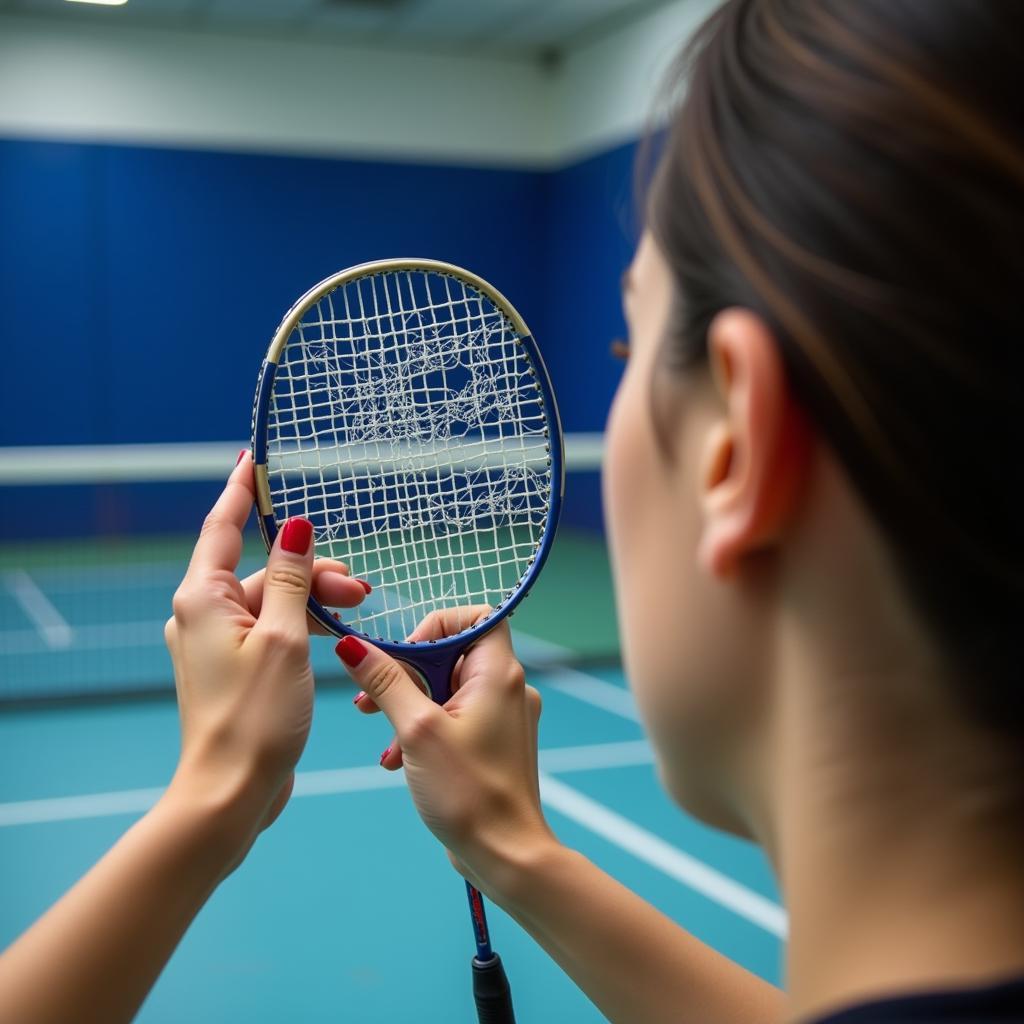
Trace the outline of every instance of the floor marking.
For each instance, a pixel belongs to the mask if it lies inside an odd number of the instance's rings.
[[[164,789],[157,787],[4,803],[0,803],[0,827],[76,820],[146,812],[159,798]],[[645,741],[627,741],[619,743],[594,744],[542,750],[538,757],[544,770],[565,772],[650,764],[654,757]],[[376,765],[337,769],[297,772],[293,796],[302,797],[405,787],[403,772],[386,772]]]
[[[48,647],[52,649],[68,648],[74,639],[74,633],[69,625],[28,573],[22,570],[12,570],[4,574],[4,581],[9,591],[35,626]]]
[[[513,646],[516,654],[520,659],[528,661],[539,667],[548,663],[563,664],[575,656],[575,652],[571,649],[559,644],[520,631],[512,627]]]
[[[654,755],[645,740],[544,749],[539,754],[541,795],[545,805],[714,902],[780,938],[786,937],[786,915],[781,907],[547,773],[651,765]],[[0,828],[145,813],[157,802],[164,790],[157,787],[14,802],[0,803]],[[387,772],[375,765],[297,773],[293,798],[405,788],[404,772]]]
[[[150,809],[164,792],[161,787],[22,801],[0,804],[0,827],[78,820],[127,814],[142,813]]]
[[[544,676],[538,681],[542,687],[556,690],[583,702],[635,722],[641,722],[640,716],[630,691],[614,684],[575,669],[551,667],[544,669]]]
[[[119,649],[137,647],[164,646],[163,632],[166,620],[128,623],[106,623],[79,625],[74,640],[75,650]],[[0,655],[7,655],[41,653],[38,632],[27,630],[0,631]],[[55,646],[48,643],[48,650]]]
[[[518,657],[526,664],[544,672],[543,685],[632,721],[640,722],[640,717],[631,693],[626,689],[579,670],[568,667],[576,655],[573,650],[560,645],[513,629],[513,646]]]
[[[675,847],[659,837],[550,775],[542,775],[540,780],[542,801],[548,806],[660,871],[781,939],[787,936],[787,917],[785,911],[777,904]]]
[[[647,740],[638,740],[584,745],[544,750],[540,751],[538,760],[541,771],[554,772],[566,772],[592,770],[606,768],[650,765],[654,763],[654,754]]]

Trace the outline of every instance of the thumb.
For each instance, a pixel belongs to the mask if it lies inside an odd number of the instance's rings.
[[[445,718],[445,712],[426,695],[412,679],[400,663],[381,650],[353,635],[345,635],[336,646],[335,651],[353,679],[390,721],[403,745],[409,735]]]
[[[262,603],[258,622],[279,630],[300,633],[304,638],[308,633],[306,614],[306,603],[310,593],[313,562],[312,524],[305,518],[291,518],[284,524],[271,551],[264,577]]]

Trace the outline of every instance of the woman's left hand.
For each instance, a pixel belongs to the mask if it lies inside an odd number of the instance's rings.
[[[352,608],[363,600],[369,588],[350,577],[344,564],[323,559],[314,563],[311,525],[304,519],[289,520],[279,534],[265,569],[241,581],[234,575],[243,549],[242,531],[255,497],[251,457],[245,453],[204,525],[184,579],[173,598],[174,615],[166,625],[165,638],[173,660],[182,727],[182,751],[169,794],[216,809],[238,848],[231,858],[231,869],[243,858],[257,833],[275,821],[290,796],[296,763],[306,742],[312,716],[313,678],[309,660],[309,620],[305,607],[311,588],[325,604]]]

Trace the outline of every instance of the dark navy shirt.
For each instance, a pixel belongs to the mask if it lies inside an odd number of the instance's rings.
[[[912,995],[869,1002],[845,1009],[818,1020],[815,1024],[991,1024],[1024,1023],[1024,977],[983,988]]]

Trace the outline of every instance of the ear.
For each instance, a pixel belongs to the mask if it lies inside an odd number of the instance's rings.
[[[808,470],[811,434],[808,423],[792,397],[776,340],[762,320],[747,310],[735,308],[721,311],[709,325],[708,344],[712,371],[722,402],[722,417],[710,429],[703,445],[700,484],[704,523],[698,551],[699,562],[709,573],[723,578],[733,573],[744,557],[773,545],[794,515]]]

